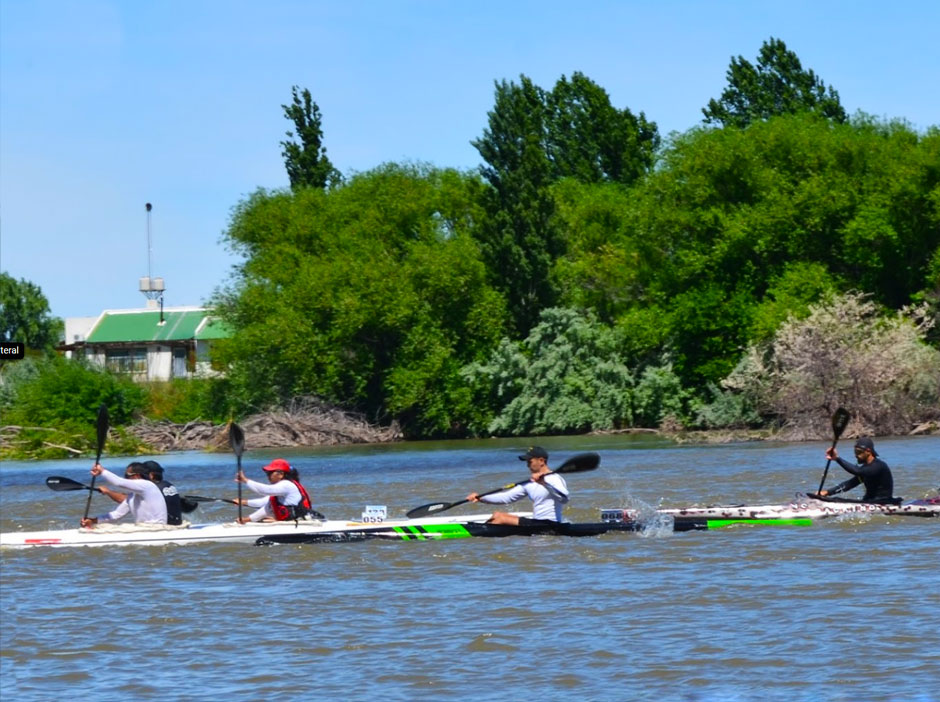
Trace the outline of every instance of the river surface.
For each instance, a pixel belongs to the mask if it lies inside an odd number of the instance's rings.
[[[263,547],[242,544],[5,550],[0,555],[0,699],[22,702],[65,699],[124,700],[501,700],[779,701],[939,701],[940,697],[940,520],[853,516],[802,527],[737,526],[709,532],[673,533],[662,528],[579,539],[547,536],[426,542],[372,542]],[[570,521],[597,521],[600,508],[788,502],[797,491],[815,490],[823,473],[825,443],[755,443],[680,447],[653,437],[611,436],[542,439],[555,466],[578,451],[598,450],[603,460],[597,471],[566,476],[573,500],[565,514]],[[333,518],[356,518],[366,505],[388,505],[390,518],[428,501],[452,501],[528,477],[517,457],[525,441],[491,440],[311,449],[281,453],[298,468],[318,510]],[[72,527],[84,510],[86,492],[51,493],[43,483],[50,474],[90,482],[89,461],[5,462],[0,469],[0,531]],[[879,440],[876,447],[894,471],[897,494],[911,499],[935,494],[940,484],[940,437]],[[183,494],[235,497],[233,455],[181,453],[158,457]],[[209,502],[190,516],[204,522],[231,520],[238,508]],[[242,459],[248,475],[262,480],[261,466],[278,453],[248,451]],[[120,471],[128,459],[104,457],[102,464]],[[106,511],[111,503],[96,494],[92,514]],[[827,486],[848,477],[833,464]],[[453,513],[479,513],[483,508],[463,505]]]

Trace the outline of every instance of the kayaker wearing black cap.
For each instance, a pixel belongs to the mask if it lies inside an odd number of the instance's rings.
[[[157,462],[152,460],[144,461],[144,465],[148,471],[149,479],[160,488],[167,505],[167,523],[171,525],[182,525],[182,514],[192,512],[199,504],[188,500],[179,495],[177,488],[171,483],[164,479],[164,468]]]
[[[250,490],[265,497],[240,500],[241,504],[259,508],[254,513],[240,519],[241,523],[255,522],[265,520],[279,521],[301,519],[312,513],[311,501],[307,492],[300,482],[298,472],[286,460],[278,458],[263,468],[268,477],[269,484],[264,484],[247,478],[242,470],[237,473],[236,480],[245,483]]]
[[[852,474],[851,478],[829,490],[823,490],[818,493],[822,498],[851,490],[861,483],[865,485],[865,493],[861,502],[880,504],[894,504],[900,501],[893,496],[893,476],[888,466],[878,456],[871,438],[861,437],[856,441],[854,449],[858,465],[856,466],[839,457],[835,447],[827,448],[826,458],[837,462],[843,469]]]
[[[510,525],[523,525],[544,522],[562,522],[562,506],[568,502],[569,494],[566,482],[560,474],[551,473],[547,463],[548,454],[542,447],[534,446],[529,448],[525,454],[518,456],[519,460],[526,460],[530,475],[530,480],[503,491],[482,496],[472,492],[466,499],[470,502],[479,502],[493,504],[508,504],[527,497],[533,501],[532,518],[518,517],[514,515],[497,511],[492,514],[488,523]]]

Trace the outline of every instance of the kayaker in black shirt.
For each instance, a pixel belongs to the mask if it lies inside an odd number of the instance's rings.
[[[901,501],[893,497],[893,476],[888,466],[878,456],[871,438],[861,437],[855,443],[854,451],[858,465],[854,465],[839,457],[835,446],[826,450],[826,458],[837,462],[843,469],[852,474],[851,478],[829,490],[821,490],[818,494],[821,498],[848,491],[863,483],[865,492],[861,502],[880,504],[895,504]]]
[[[157,461],[149,460],[144,463],[149,472],[149,479],[160,488],[167,505],[168,517],[167,524],[178,525],[182,524],[182,514],[191,512],[199,505],[179,495],[177,488],[171,482],[164,480],[164,469]]]

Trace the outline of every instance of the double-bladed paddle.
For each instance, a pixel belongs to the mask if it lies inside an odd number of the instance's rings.
[[[242,485],[241,481],[237,479],[242,470],[241,465],[241,460],[245,444],[245,438],[243,430],[234,422],[231,422],[229,429],[229,438],[232,449],[236,456],[237,462],[237,470],[236,477],[238,488],[238,519],[240,523],[242,519]]]
[[[88,485],[63,476],[51,476],[46,478],[45,482],[48,487],[55,491],[70,491],[85,490],[102,492],[101,488]],[[181,507],[184,512],[190,512],[197,508],[199,502],[220,501],[236,504],[235,501],[221,498],[213,498],[189,495],[181,495]],[[185,504],[189,500],[190,505]]]
[[[99,406],[97,418],[97,448],[95,464],[98,464],[104,447],[109,427],[109,421],[108,412],[106,407],[103,403]],[[83,519],[87,519],[90,509],[96,475],[93,475],[85,508]]]
[[[840,406],[834,413],[831,419],[833,434],[833,440],[832,447],[834,449],[841,435],[845,429],[850,419],[850,413]],[[822,491],[827,475],[831,461],[831,459],[827,459],[823,475],[818,489],[817,494]]]
[[[600,462],[599,454],[591,452],[576,455],[568,459],[557,468],[547,474],[557,473],[562,474],[590,471],[596,469]],[[407,512],[406,516],[411,519],[422,517],[438,513],[469,502],[466,498],[453,503],[440,502],[419,506]],[[513,488],[532,481],[528,479],[513,484],[478,494],[481,497]]]
[[[66,477],[58,476],[51,476],[46,478],[45,483],[51,490],[59,491],[94,490],[100,492],[101,488],[96,488],[79,482]]]

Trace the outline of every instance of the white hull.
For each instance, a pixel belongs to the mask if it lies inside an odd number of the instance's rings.
[[[378,527],[380,531],[396,534],[396,529],[412,530],[431,525],[483,523],[490,517],[489,513],[477,516],[442,516],[374,522],[336,520],[316,520],[293,522],[259,522],[242,525],[235,523],[185,525],[178,527],[154,525],[108,524],[89,529],[83,528],[29,532],[12,532],[0,534],[0,547],[8,548],[136,545],[163,545],[205,542],[234,543],[256,543],[259,538],[286,535],[346,534],[353,535],[368,530],[373,533]]]
[[[817,500],[804,495],[798,495],[794,502],[784,505],[766,505],[750,506],[746,505],[694,507],[674,509],[658,509],[657,513],[673,517],[698,517],[718,519],[796,519],[800,518],[817,519],[847,515],[866,515],[940,517],[940,504],[921,504],[881,505]]]

